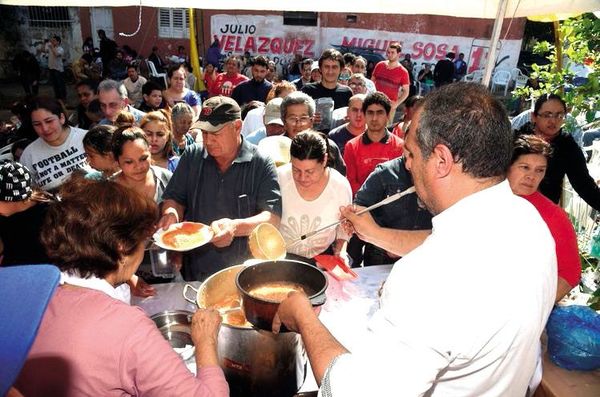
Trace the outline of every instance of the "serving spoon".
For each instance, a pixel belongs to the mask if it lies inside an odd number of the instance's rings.
[[[368,207],[356,212],[356,215],[360,215],[370,211],[398,200],[406,195],[410,194],[415,192],[415,187],[413,186],[404,190],[405,191],[398,192]],[[330,228],[335,227],[342,223],[346,219],[342,219],[313,231],[307,233],[289,242],[286,246],[288,247],[306,239],[314,235]]]

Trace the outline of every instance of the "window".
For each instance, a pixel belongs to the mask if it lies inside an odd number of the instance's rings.
[[[308,26],[317,26],[318,18],[318,12],[291,12],[283,11],[283,25]]]
[[[187,9],[159,8],[158,24],[159,36],[166,38],[189,38],[189,14]]]
[[[46,27],[53,28],[68,27],[71,25],[72,21],[70,17],[68,7],[43,7],[29,6],[27,8],[29,20],[29,27]]]

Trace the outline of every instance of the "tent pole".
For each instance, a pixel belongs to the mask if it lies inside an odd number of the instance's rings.
[[[495,66],[496,58],[497,46],[499,39],[508,3],[508,0],[499,0],[498,6],[498,10],[492,33],[490,40],[490,45],[488,53],[487,62],[484,71],[482,82],[483,86],[488,86],[490,82],[492,73]]]

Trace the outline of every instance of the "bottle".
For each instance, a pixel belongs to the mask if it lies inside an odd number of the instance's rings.
[[[327,130],[331,130],[332,116],[334,105],[334,100],[328,96],[323,98],[318,98],[316,101],[316,112],[321,114],[321,120],[318,126],[314,128],[320,131]]]

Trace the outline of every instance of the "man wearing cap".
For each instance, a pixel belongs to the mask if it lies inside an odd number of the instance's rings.
[[[265,105],[263,120],[265,126],[256,130],[247,136],[248,141],[256,145],[264,138],[268,136],[282,135],[285,131],[283,126],[284,124],[281,118],[280,112],[280,108],[283,98],[274,98]]]
[[[241,263],[250,257],[246,238],[257,224],[267,222],[278,226],[281,213],[281,198],[275,165],[272,160],[259,152],[258,148],[241,137],[241,110],[233,99],[221,95],[207,100],[194,127],[202,130],[203,144],[190,147],[185,152],[163,195],[162,217],[158,226],[165,228],[174,223],[182,221],[200,222],[211,226],[215,234],[210,243],[189,252],[184,256],[182,272],[184,279],[202,281],[212,274],[227,267]]]

